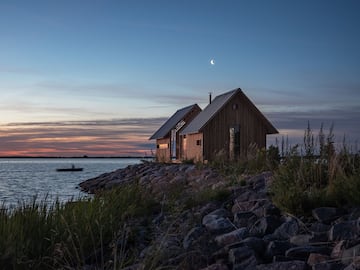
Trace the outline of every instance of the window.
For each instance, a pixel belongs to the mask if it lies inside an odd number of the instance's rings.
[[[201,140],[196,140],[196,145],[201,146]]]
[[[157,147],[159,149],[166,149],[170,146],[167,144],[158,144]]]

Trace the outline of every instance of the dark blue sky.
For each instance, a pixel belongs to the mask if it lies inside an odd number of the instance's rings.
[[[107,121],[131,118],[154,120],[168,117],[179,108],[194,103],[204,107],[210,90],[215,95],[240,87],[274,124],[282,134],[297,138],[301,137],[308,121],[317,129],[324,123],[327,129],[333,121],[340,141],[344,133],[353,142],[360,138],[359,116],[360,106],[360,1],[282,1],[278,0],[268,1],[101,1],[88,0],[34,1],[1,0],[0,5],[0,121],[2,132],[9,132],[8,123],[19,125],[26,123],[80,121],[85,124],[94,121]],[[108,127],[110,134],[126,130],[130,125],[116,125],[115,131]],[[146,126],[147,121],[143,121],[144,129],[150,134],[154,128]],[[138,150],[135,143],[132,151],[144,151],[144,140]],[[2,144],[9,143],[12,139],[10,132]],[[87,138],[93,136],[90,130],[82,135]],[[125,147],[124,142],[111,141]],[[215,59],[215,65],[210,65],[210,59]]]

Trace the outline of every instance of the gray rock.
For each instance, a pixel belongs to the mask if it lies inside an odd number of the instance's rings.
[[[233,265],[233,269],[254,269],[258,263],[257,259],[253,250],[247,247],[237,247],[239,248],[231,249],[229,252],[229,260]]]
[[[299,232],[299,227],[298,223],[296,219],[289,219],[289,220],[280,225],[279,227],[275,229],[274,233],[267,237],[270,240],[287,240],[291,237],[295,235]]]
[[[222,263],[216,263],[214,264],[213,264],[201,269],[202,270],[227,270],[230,268],[226,267],[228,266]]]
[[[330,230],[331,226],[332,225],[325,224],[318,222],[314,223],[312,223],[309,227],[308,229],[313,232],[317,233],[328,232]]]
[[[360,268],[360,262],[359,258],[356,260],[355,260],[349,265],[345,268],[343,269],[346,270],[359,270]]]
[[[215,238],[215,242],[220,246],[225,247],[223,246],[229,245],[242,240],[247,237],[248,233],[248,232],[247,228],[240,228],[238,229],[237,229],[228,233],[220,235]]]
[[[235,228],[228,218],[218,217],[219,216],[214,216],[211,218],[207,218],[205,222],[203,220],[203,224],[209,232],[213,233],[218,234],[229,232]]]
[[[349,220],[355,220],[359,218],[360,218],[360,207],[353,207],[355,208],[351,209],[349,216],[348,215]]]
[[[258,256],[263,256],[265,252],[266,245],[264,240],[260,238],[256,237],[248,237],[246,238],[239,243],[252,249],[253,249]]]
[[[276,262],[269,264],[265,264],[259,265],[254,269],[259,270],[303,270],[307,269],[307,266],[305,262],[301,261],[292,261],[288,262]]]
[[[307,260],[310,254],[312,253],[316,253],[326,255],[330,255],[331,251],[331,248],[324,246],[301,246],[299,247],[295,247],[291,248],[285,252],[285,256],[295,258],[297,258],[301,260]]]
[[[261,218],[257,221],[255,223],[251,228],[250,231],[250,235],[255,236],[264,236],[264,235],[273,233],[275,229],[279,227],[281,223],[280,219],[278,217],[274,216],[267,216],[262,218]]]
[[[358,238],[360,235],[360,227],[357,220],[354,221],[340,222],[340,223],[333,225],[329,231],[329,239],[330,241],[349,240]]]
[[[331,207],[319,207],[321,208],[316,208],[312,210],[312,214],[315,219],[322,223],[328,224],[329,223],[340,217],[340,216],[344,214],[344,212],[342,209]]]
[[[247,212],[238,212],[234,214],[234,224],[238,227],[249,227],[254,224],[257,219],[257,217],[254,213],[250,211],[245,211]]]
[[[254,201],[258,201],[256,200],[260,199],[259,194],[257,192],[249,190],[246,190],[240,194],[235,200],[235,204],[243,202]]]
[[[301,234],[293,236],[290,239],[290,243],[295,244],[293,245],[299,246],[308,245],[313,236],[308,234]]]
[[[357,245],[347,249],[343,250],[341,258],[342,263],[346,265],[347,265],[354,261],[355,258],[360,256],[360,244]],[[358,257],[357,259],[359,259]]]
[[[338,259],[340,258],[342,254],[344,249],[345,249],[345,240],[344,240],[337,242],[333,248],[331,254],[331,258],[334,259]]]
[[[321,263],[315,264],[311,266],[311,270],[335,270],[334,265],[333,263],[329,263],[323,262],[325,263]],[[343,268],[339,268],[339,270],[344,268],[342,267]]]
[[[312,239],[311,237],[310,242],[314,243],[323,242],[327,242],[328,240],[328,232],[324,232],[316,233],[312,232]]]
[[[281,255],[285,255],[285,252],[291,248],[292,248],[295,246],[287,241],[270,241],[266,248],[265,255],[265,256],[270,259],[274,257],[275,256]]]
[[[221,208],[216,210],[215,210],[208,214],[204,216],[202,220],[202,224],[211,232],[219,234],[228,232],[234,229],[234,227],[229,218],[231,215],[231,213],[225,209]]]
[[[311,253],[308,258],[307,263],[309,266],[313,266],[317,264],[323,264],[331,259],[330,256],[316,253]]]
[[[215,210],[219,207],[216,203],[212,202],[208,202],[210,203],[207,203],[203,206],[197,211],[200,217],[203,217],[208,214]]]
[[[214,218],[218,218],[222,217],[225,218],[229,218],[233,215],[230,212],[223,208],[218,208],[220,209],[217,209],[204,216],[202,221],[203,223],[207,223],[209,220],[213,220]]]
[[[199,238],[204,235],[206,231],[205,231],[204,227],[197,226],[197,227],[192,228],[186,235],[184,238],[183,242],[183,246],[186,250],[190,248],[194,243],[196,243]]]
[[[257,201],[236,201],[235,199],[234,204],[232,207],[232,213],[243,212],[247,211],[251,211],[254,207],[256,204],[257,206]]]
[[[272,203],[267,199],[260,199],[262,200],[258,200],[254,206],[253,206],[251,210],[257,217],[261,218],[267,216],[267,209],[271,209],[271,207]],[[275,215],[271,215],[274,216],[279,217],[279,215],[277,212]]]

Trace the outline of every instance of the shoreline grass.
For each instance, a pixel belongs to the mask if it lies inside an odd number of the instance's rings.
[[[32,202],[19,204],[17,208],[10,210],[3,209],[0,213],[0,269],[63,269],[67,267],[78,268],[87,264],[95,265],[101,269],[105,269],[105,264],[112,260],[105,257],[115,252],[112,256],[117,257],[122,256],[120,261],[118,257],[116,261],[131,262],[132,258],[131,252],[124,253],[124,250],[131,250],[135,247],[134,232],[126,223],[130,219],[134,220],[141,217],[141,223],[150,222],[143,218],[151,215],[159,209],[158,205],[147,193],[140,190],[140,185],[134,184],[110,191],[92,198],[64,203],[57,201],[50,205],[44,201],[37,201],[35,197]],[[126,231],[126,236],[122,242],[118,244],[118,238]]]

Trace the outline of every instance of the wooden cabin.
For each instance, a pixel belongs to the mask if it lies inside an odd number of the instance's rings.
[[[250,145],[255,145],[259,148],[266,148],[266,135],[278,133],[276,129],[248,98],[240,88],[239,88],[218,96],[202,111],[180,132],[181,138],[181,160],[187,160],[192,159],[199,162],[214,160],[219,153],[226,158],[230,160],[236,160],[247,155],[247,151]]]
[[[180,159],[181,155],[182,144],[179,133],[201,112],[201,108],[196,104],[194,104],[178,110],[149,138],[151,139],[156,139],[156,160],[162,162],[169,162],[175,159]]]

